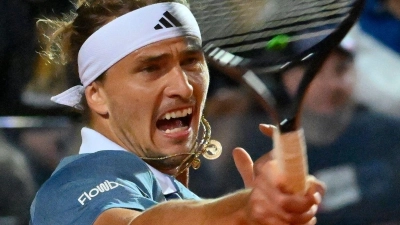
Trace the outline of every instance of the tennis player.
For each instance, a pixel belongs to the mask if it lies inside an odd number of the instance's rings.
[[[70,59],[77,67],[82,85],[76,86],[52,98],[55,102],[77,108],[89,119],[82,131],[82,143],[78,155],[69,156],[62,161],[50,178],[39,190],[31,207],[31,225],[87,225],[182,224],[259,224],[270,225],[315,224],[317,208],[325,187],[311,176],[306,195],[295,195],[286,193],[282,184],[283,177],[276,173],[274,161],[266,155],[254,164],[246,152],[239,148],[234,150],[235,161],[246,185],[245,189],[217,199],[201,199],[187,188],[189,165],[198,165],[198,158],[207,146],[207,121],[202,117],[209,83],[209,73],[201,47],[201,35],[195,19],[184,1],[173,2],[137,0],[84,0],[77,3],[77,12],[66,21],[44,21],[52,25],[59,25],[50,48],[59,53],[53,46],[61,47],[62,53],[59,58]],[[262,126],[263,133],[268,134],[272,127]],[[200,125],[204,126],[205,133],[200,129]],[[56,58],[54,52],[49,55]]]

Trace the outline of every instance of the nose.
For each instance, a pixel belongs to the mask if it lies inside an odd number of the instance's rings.
[[[189,99],[193,94],[193,87],[191,83],[189,82],[188,77],[184,71],[178,66],[175,66],[169,73],[167,80],[167,86],[164,91],[167,96],[172,98],[177,97],[179,97],[185,99]]]

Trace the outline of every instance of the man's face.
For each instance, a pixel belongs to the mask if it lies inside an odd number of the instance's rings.
[[[199,40],[191,37],[179,37],[165,40],[144,47],[133,52],[112,66],[106,73],[103,81],[99,84],[103,93],[106,97],[107,113],[103,116],[108,118],[108,128],[111,133],[111,139],[123,147],[139,156],[152,157],[160,157],[180,153],[189,152],[196,139],[209,83],[209,74]],[[169,164],[179,164],[181,158],[167,162]]]
[[[304,100],[304,109],[317,113],[324,114],[331,114],[344,107],[350,101],[353,90],[355,79],[355,73],[352,60],[350,56],[344,54],[334,50],[325,61],[322,67],[310,85]],[[294,93],[295,89],[300,81],[304,72],[304,68],[298,67],[288,72],[284,78],[286,86],[287,85],[290,92]]]

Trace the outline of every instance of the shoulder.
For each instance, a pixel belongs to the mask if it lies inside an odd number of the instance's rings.
[[[49,180],[44,183],[37,194],[31,208],[31,213],[33,224],[72,224],[77,221],[81,224],[92,224],[99,214],[107,209],[117,207],[143,210],[163,200],[161,191],[153,175],[143,161],[132,153],[119,151],[102,151],[97,153],[85,154],[68,157],[62,161]]]
[[[103,172],[107,174],[112,173],[131,172],[132,170],[144,172],[149,170],[145,163],[141,159],[135,155],[129,152],[121,151],[100,151],[95,153],[74,155],[64,158],[56,169],[52,176],[53,177],[71,170],[83,170],[80,172],[85,172],[96,173]]]

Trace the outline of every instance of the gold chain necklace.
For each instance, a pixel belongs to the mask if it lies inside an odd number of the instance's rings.
[[[219,141],[214,140],[210,140],[211,136],[211,129],[210,125],[203,115],[201,118],[201,123],[203,130],[203,136],[199,142],[195,142],[189,153],[181,153],[160,157],[140,157],[145,161],[153,161],[164,160],[180,156],[187,156],[176,169],[177,171],[174,176],[176,177],[183,172],[192,165],[192,169],[198,169],[202,163],[199,158],[202,154],[204,158],[211,160],[217,159],[221,155],[222,151],[222,147]]]

